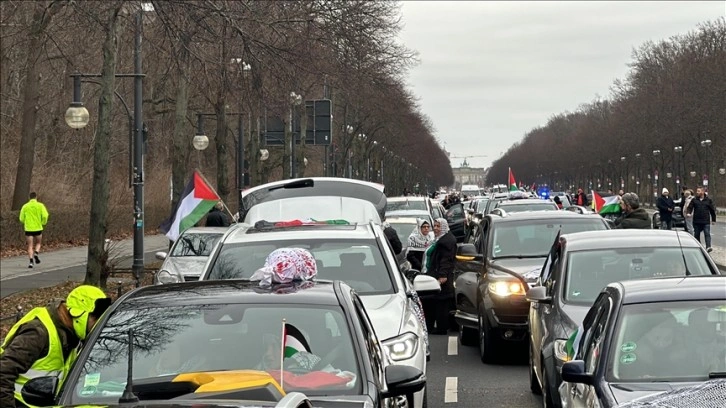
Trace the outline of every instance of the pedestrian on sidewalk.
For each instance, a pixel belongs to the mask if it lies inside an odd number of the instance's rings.
[[[693,214],[687,214],[687,210],[690,204],[694,197],[691,189],[687,189],[683,191],[683,199],[682,211],[684,215],[685,224],[686,230],[689,234],[694,235],[693,220]]]
[[[714,224],[716,223],[716,212],[712,200],[706,196],[705,191],[703,187],[698,187],[696,191],[696,197],[692,199],[688,206],[687,211],[688,214],[692,214],[692,220],[694,232],[694,237],[700,242],[701,231],[704,235],[706,249],[709,254],[712,250],[711,246],[710,221]]]
[[[656,205],[659,212],[661,225],[659,229],[666,230],[671,230],[673,227],[673,221],[672,217],[675,206],[673,199],[669,195],[669,191],[666,187],[662,189],[662,194],[657,200]]]
[[[21,408],[30,406],[24,402],[20,391],[25,383],[34,378],[48,376],[57,376],[62,383],[76,357],[76,351],[80,341],[85,339],[97,321],[110,305],[111,301],[101,289],[87,285],[81,285],[71,291],[65,300],[57,300],[45,307],[35,307],[10,329],[0,349],[0,407]]]
[[[19,217],[19,221],[23,223],[26,239],[29,262],[28,268],[33,268],[34,262],[37,264],[41,263],[39,256],[41,246],[43,230],[49,218],[49,214],[44,204],[37,200],[37,193],[31,192],[29,196],[29,201],[21,207]]]

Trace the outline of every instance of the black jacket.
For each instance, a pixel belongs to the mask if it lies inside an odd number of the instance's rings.
[[[395,255],[399,255],[402,250],[402,245],[397,233],[395,229],[388,224],[384,229],[384,233],[392,248],[395,254]]]
[[[675,204],[672,198],[668,196],[661,195],[657,200],[656,205],[659,211],[661,221],[671,221]]]
[[[406,258],[411,264],[411,269],[414,269],[420,271],[422,270],[423,254],[424,256],[425,251],[421,250],[413,250],[409,248],[407,253]]]
[[[207,214],[206,225],[208,227],[229,227],[230,223],[226,215],[222,211],[217,209],[218,208],[214,208]]]
[[[707,224],[711,221],[716,222],[716,214],[714,205],[710,197],[704,197],[702,200],[695,196],[690,203],[687,212],[689,214],[693,213],[693,224],[698,224],[700,225]]]
[[[450,231],[445,234],[437,241],[432,257],[430,267],[427,274],[436,278],[447,278],[447,280],[441,287],[441,291],[438,296],[440,298],[450,298],[454,296],[454,289],[453,285],[456,251],[457,246],[456,239]]]
[[[629,213],[625,213],[614,221],[615,229],[651,229],[651,220],[649,215],[644,208],[638,208]]]

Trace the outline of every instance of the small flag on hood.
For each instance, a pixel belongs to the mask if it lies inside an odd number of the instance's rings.
[[[185,230],[193,226],[203,218],[214,206],[220,199],[212,187],[207,184],[203,177],[199,173],[195,171],[192,176],[181,195],[179,201],[172,211],[171,216],[160,225],[160,228],[170,240],[175,241],[181,234]]]

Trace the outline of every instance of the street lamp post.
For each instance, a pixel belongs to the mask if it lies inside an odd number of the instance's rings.
[[[710,169],[710,147],[712,143],[711,139],[706,139],[700,142],[701,146],[704,147],[706,155],[705,161],[706,163],[706,170],[703,176],[703,186],[708,190],[709,179],[711,174]]]
[[[680,145],[674,147],[675,159],[676,164],[675,169],[676,192],[679,193],[681,180],[681,161],[682,163],[681,156],[684,148]]]
[[[294,132],[295,131],[295,127],[293,123],[295,117],[294,113],[296,109],[302,102],[302,96],[295,93],[296,92],[290,92],[290,102],[291,106],[290,111],[290,129],[291,135],[290,158],[290,178],[296,178],[297,174],[297,169],[296,150],[297,138]],[[300,135],[303,137],[305,135]]]
[[[627,160],[626,156],[622,156],[620,159],[622,168],[621,169],[621,183],[620,188],[626,190],[628,190],[628,177],[627,164],[626,160]]]
[[[660,166],[658,166],[658,155],[659,157],[661,152],[659,149],[655,149],[654,151],[653,149],[654,163],[656,169],[654,173],[654,180],[653,184],[654,192],[653,196],[657,198],[658,184]]]
[[[127,104],[116,91],[115,93],[126,109],[131,127],[129,140],[131,181],[133,187],[134,215],[133,250],[132,272],[138,287],[144,267],[144,179],[143,172],[144,136],[147,130],[143,122],[143,81],[141,48],[143,24],[143,12],[150,10],[143,4],[135,16],[134,67],[134,74],[115,74],[115,77],[128,78],[134,78],[134,111],[132,117]],[[73,100],[65,114],[66,123],[72,128],[77,129],[83,128],[88,124],[90,115],[81,101],[81,82],[98,83],[90,80],[82,81],[81,78],[101,77],[101,74],[83,74],[77,73],[70,76],[74,79]]]

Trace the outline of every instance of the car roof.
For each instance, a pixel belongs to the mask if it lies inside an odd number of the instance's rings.
[[[675,247],[698,248],[700,245],[691,235],[684,231],[675,231],[640,229],[613,229],[602,231],[589,231],[566,234],[560,238],[567,243],[567,251],[576,251],[596,249],[622,248],[631,247]]]
[[[551,206],[552,202],[545,200],[533,198],[528,198],[524,199],[514,199],[501,201],[499,204],[499,207],[510,205],[529,204],[536,204],[540,203],[545,204]]]
[[[612,283],[607,286],[612,287],[621,292],[623,296],[622,303],[627,304],[659,302],[726,299],[726,276],[717,275],[701,276],[658,278],[629,280]]]
[[[240,243],[255,241],[279,241],[299,239],[324,239],[328,240],[341,239],[372,239],[376,237],[371,226],[367,224],[356,224],[346,225],[324,224],[293,226],[264,228],[258,229],[248,224],[240,224],[238,227],[230,231],[223,241],[223,244]]]
[[[214,304],[237,303],[279,304],[339,305],[339,301],[334,289],[335,285],[346,285],[341,282],[319,281],[311,281],[286,284],[274,284],[267,288],[260,287],[260,282],[253,282],[245,280],[211,280],[207,281],[197,281],[174,284],[145,286],[131,292],[123,299],[122,304],[130,304],[139,303],[139,307],[160,306],[167,304]]]
[[[579,214],[568,211],[524,211],[520,212],[516,212],[508,213],[504,216],[500,216],[491,213],[487,215],[491,220],[498,223],[505,222],[515,222],[525,220],[538,220],[543,219],[548,220],[591,219],[599,219],[604,221],[600,215],[596,214]]]

